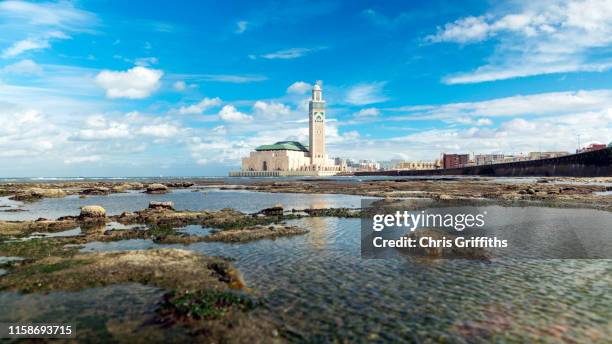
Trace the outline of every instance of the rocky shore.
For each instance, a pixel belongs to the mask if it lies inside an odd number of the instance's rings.
[[[30,202],[38,201],[44,198],[63,197],[71,195],[87,196],[127,192],[143,192],[155,194],[164,194],[176,189],[191,188],[195,191],[209,187],[216,187],[226,190],[243,190],[278,193],[339,194],[358,195],[376,197],[409,197],[447,200],[452,199],[487,199],[499,201],[540,201],[552,203],[584,206],[607,210],[612,210],[612,193],[604,194],[612,191],[612,178],[528,178],[500,179],[444,177],[446,178],[392,179],[372,179],[363,181],[353,180],[319,179],[300,179],[278,182],[266,180],[248,182],[237,179],[228,185],[228,180],[206,179],[180,180],[171,180],[160,182],[112,182],[108,181],[90,182],[24,183],[8,183],[0,184],[0,197],[7,196],[12,200]]]
[[[404,209],[425,208],[433,203],[442,204],[492,202],[511,205],[535,202],[557,207],[583,207],[612,211],[612,179],[541,178],[534,182],[520,179],[510,181],[452,177],[440,179],[355,180],[303,179],[279,182],[264,180],[230,185],[218,180],[195,179],[191,181],[119,182],[79,182],[0,184],[0,197],[22,202],[36,202],[45,198],[102,196],[126,192],[158,194],[161,199],[150,203],[146,209],[109,215],[104,208],[97,206],[83,206],[79,215],[27,221],[0,221],[0,256],[19,258],[0,261],[0,269],[6,273],[0,276],[0,289],[28,293],[59,291],[73,291],[126,283],[138,283],[162,289],[166,292],[157,306],[156,316],[148,321],[156,326],[181,326],[188,329],[195,341],[216,342],[284,342],[278,329],[256,311],[260,302],[252,296],[230,261],[224,258],[206,256],[186,250],[173,248],[99,253],[82,253],[81,248],[88,243],[143,239],[159,244],[187,245],[198,242],[220,242],[236,245],[257,240],[274,240],[308,233],[308,229],[290,225],[285,221],[305,217],[333,217],[356,218],[361,216],[363,210],[344,208],[310,209],[287,209],[279,205],[249,214],[228,208],[214,211],[177,210],[172,202],[164,201],[163,194],[186,188],[198,191],[208,187],[278,193],[345,194],[381,198],[379,206],[401,197]],[[418,256],[449,256],[457,252],[438,251],[432,252],[409,252]],[[182,229],[188,226],[201,227],[203,234],[190,234]],[[473,251],[469,258],[486,259],[486,253]]]
[[[478,178],[450,178],[422,179],[369,180],[361,182],[324,179],[318,180],[299,180],[287,182],[278,182],[264,181],[246,185],[232,186],[233,189],[241,189],[253,191],[281,193],[336,194],[347,194],[373,197],[394,198],[424,198],[436,200],[489,200],[507,204],[515,202],[543,202],[548,206],[573,207],[585,207],[603,210],[612,211],[612,178],[540,178],[533,182],[526,180],[516,179],[510,182]]]
[[[76,254],[70,257],[61,257],[51,256],[29,264],[24,264],[0,279],[0,290],[14,290],[23,292],[75,291],[80,289],[127,283],[138,283],[154,286],[168,291],[164,296],[157,311],[157,315],[148,321],[151,325],[165,327],[177,325],[189,328],[194,341],[238,343],[247,341],[257,343],[282,342],[275,327],[264,319],[253,316],[250,312],[257,304],[242,291],[245,286],[239,275],[230,262],[223,258],[207,257],[191,251],[176,249],[158,249],[153,250],[83,254]]]

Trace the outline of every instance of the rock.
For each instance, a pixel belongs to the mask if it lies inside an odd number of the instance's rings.
[[[34,201],[39,200],[43,198],[60,198],[66,196],[66,192],[60,189],[53,189],[33,188],[29,188],[9,198],[12,200],[23,201]]]
[[[135,222],[138,216],[137,214],[133,212],[125,211],[126,212],[122,212],[117,219],[118,222],[125,223],[130,223]]]
[[[123,184],[119,185],[116,185],[111,188],[111,191],[114,193],[122,193],[126,192],[129,188],[130,186],[127,184]]]
[[[128,187],[128,189],[133,190],[141,190],[145,188],[145,186],[141,183],[137,182],[133,182],[131,183],[127,183]]]
[[[194,185],[196,185],[192,182],[171,182],[170,183],[166,183],[164,184],[168,187],[179,188],[188,188]]]
[[[269,208],[262,209],[259,213],[264,215],[267,216],[282,216],[283,214],[283,209],[282,205],[278,204],[274,206]]]
[[[107,195],[111,192],[109,188],[103,187],[93,187],[91,188],[87,188],[81,191],[80,194],[81,195]]]
[[[169,201],[165,201],[161,202],[157,201],[151,201],[149,204],[149,209],[166,210],[175,210],[173,206],[173,202]]]
[[[91,205],[89,206],[85,206],[81,207],[81,211],[79,217],[79,218],[83,219],[90,218],[104,218],[106,215],[106,211],[103,207],[95,205]]]
[[[147,186],[146,191],[146,193],[153,194],[163,194],[169,192],[169,190],[167,186],[162,184],[156,183],[155,183]]]

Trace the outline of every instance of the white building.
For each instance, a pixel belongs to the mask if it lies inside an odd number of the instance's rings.
[[[326,153],[325,138],[325,103],[323,99],[321,86],[317,82],[312,90],[312,96],[309,102],[309,147],[295,141],[280,141],[273,144],[259,146],[246,157],[242,158],[242,167],[240,172],[230,172],[230,176],[280,176],[303,175],[333,175],[343,170],[342,165],[336,165],[334,159],[329,159]]]

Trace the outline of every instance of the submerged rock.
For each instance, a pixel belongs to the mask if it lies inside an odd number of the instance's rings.
[[[161,325],[161,332],[173,326],[182,331],[187,330],[190,335],[190,342],[199,343],[266,343],[285,342],[277,338],[278,331],[275,326],[265,318],[250,312],[258,304],[246,294],[239,292],[244,286],[239,273],[230,262],[222,258],[208,257],[192,251],[176,249],[152,249],[120,252],[77,254],[71,257],[47,257],[32,263],[17,266],[8,274],[0,278],[0,290],[10,290],[23,292],[78,291],[94,287],[100,287],[130,283],[138,283],[168,290],[157,305],[156,316],[147,321]]]
[[[204,241],[227,242],[235,242],[233,243],[254,241],[262,239],[273,239],[280,237],[306,234],[306,233],[310,232],[306,229],[292,226],[273,225],[268,227],[256,226],[239,229],[226,230],[217,232],[210,234],[203,238]]]
[[[157,183],[155,183],[147,186],[146,191],[146,193],[153,194],[161,194],[168,193],[169,191],[168,187],[165,185]]]

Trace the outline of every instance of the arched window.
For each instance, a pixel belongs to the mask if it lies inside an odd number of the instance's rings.
[[[263,171],[267,171],[267,162],[265,161],[263,161],[262,171],[263,169]]]

